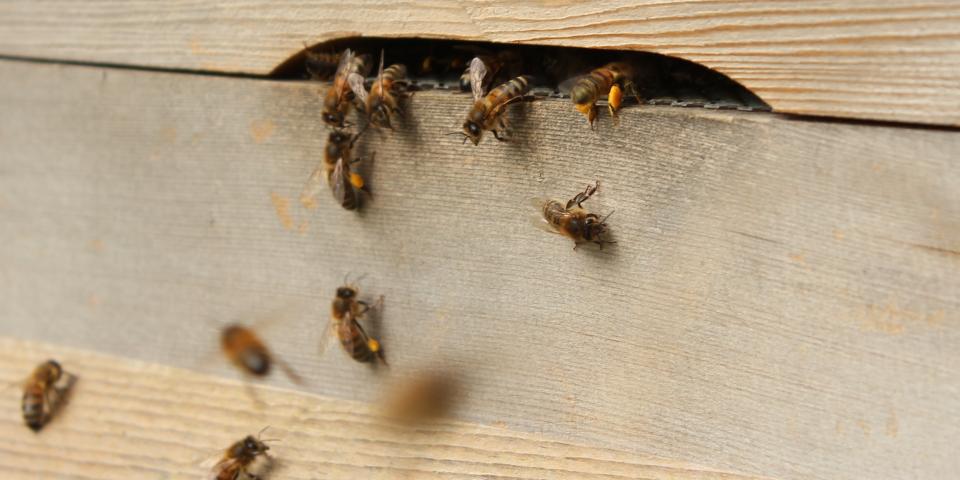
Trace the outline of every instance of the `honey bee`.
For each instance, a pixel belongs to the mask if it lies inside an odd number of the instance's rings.
[[[336,129],[329,134],[323,157],[321,161],[309,178],[300,196],[300,202],[305,208],[312,209],[317,208],[316,198],[324,182],[332,186],[333,175],[340,159],[352,159],[352,150],[355,143],[363,132],[352,135],[341,129]],[[360,189],[364,189],[363,179],[358,174],[348,171],[351,187],[358,184]],[[344,198],[354,200],[356,198],[346,195],[350,190],[344,189]],[[342,206],[343,203],[337,193],[333,194]],[[339,175],[343,177],[342,169]],[[349,171],[349,161],[347,167]]]
[[[221,347],[224,354],[245,376],[262,378],[269,374],[273,364],[277,364],[294,383],[300,384],[302,381],[298,374],[288,365],[272,354],[253,329],[233,323],[225,327],[221,332]]]
[[[597,116],[596,103],[603,95],[607,95],[609,111],[612,117],[616,117],[617,112],[622,104],[623,95],[625,90],[632,93],[639,100],[636,87],[633,81],[633,69],[629,64],[621,62],[614,62],[593,70],[588,74],[578,78],[572,88],[570,94],[576,110],[585,115],[592,127]]]
[[[363,301],[357,300],[358,291],[354,286],[346,285],[336,289],[336,296],[332,303],[330,320],[328,324],[321,343],[321,350],[325,347],[332,326],[344,349],[354,360],[364,363],[378,360],[385,365],[387,364],[380,342],[366,334],[359,321],[372,307]],[[383,300],[382,295],[376,305],[382,307]]]
[[[331,88],[327,91],[324,101],[324,108],[322,117],[325,123],[331,126],[340,128],[344,126],[345,118],[355,97],[358,84],[360,89],[363,89],[364,78],[369,72],[369,55],[356,56],[351,49],[346,49],[341,55]]]
[[[76,379],[71,375],[63,371],[59,363],[54,360],[49,360],[37,366],[25,384],[22,400],[22,413],[25,424],[35,432],[39,432],[52,416],[55,410],[59,407],[63,397]]]
[[[456,375],[451,372],[446,372],[422,373],[406,380],[390,389],[382,404],[382,410],[386,416],[400,423],[410,425],[418,424],[438,419],[448,415],[460,390]]]
[[[227,448],[219,462],[214,465],[207,477],[208,480],[235,480],[248,479],[259,480],[270,465],[271,460],[267,452],[270,448],[265,442],[269,440],[260,440],[261,431],[255,439],[251,434],[236,442]]]
[[[370,195],[370,191],[361,175],[352,171],[351,165],[359,161],[358,159],[354,160],[345,157],[341,157],[337,161],[331,174],[328,180],[332,193],[335,199],[344,209],[351,210],[357,210],[360,206],[360,192],[362,191]]]
[[[390,121],[392,114],[401,113],[398,98],[407,85],[406,77],[407,73],[407,67],[401,64],[394,64],[384,69],[384,54],[382,50],[376,79],[371,87],[369,96],[361,84],[356,91],[359,102],[363,104],[371,124],[379,128],[386,128],[393,129]]]
[[[305,45],[305,54],[304,63],[305,69],[311,79],[318,80],[327,80],[334,75],[339,64],[341,53],[333,52],[317,52],[313,51]]]
[[[567,202],[565,206],[560,202],[555,200],[534,200],[535,206],[541,209],[541,218],[537,220],[536,225],[552,233],[558,233],[570,238],[575,242],[574,251],[581,243],[595,243],[602,248],[605,243],[616,243],[605,238],[608,232],[606,221],[613,212],[611,212],[601,219],[598,215],[588,212],[582,208],[582,203],[596,193],[599,188],[599,181],[594,186],[588,185],[584,191],[579,193]]]
[[[487,69],[484,63],[479,57],[475,57],[471,62],[470,66],[471,88],[475,102],[464,123],[462,132],[454,132],[450,134],[460,134],[464,136],[464,142],[469,139],[474,145],[478,145],[485,130],[490,130],[496,139],[502,141],[507,140],[499,135],[505,133],[507,126],[506,117],[503,115],[510,104],[523,100],[524,96],[529,90],[532,77],[524,75],[515,78],[495,88],[484,97],[483,80],[487,75]]]

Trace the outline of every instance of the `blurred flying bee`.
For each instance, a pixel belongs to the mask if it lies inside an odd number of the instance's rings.
[[[269,469],[271,460],[267,452],[270,448],[265,442],[270,440],[261,440],[260,436],[265,428],[255,437],[249,435],[231,445],[224,453],[222,457],[212,468],[206,479],[211,480],[233,480],[250,479],[257,480],[262,479],[265,472]]]
[[[77,378],[63,371],[59,363],[54,360],[49,360],[37,366],[25,383],[22,401],[22,413],[25,424],[33,431],[38,432],[50,419],[61,403],[65,395]]]
[[[304,44],[305,50],[304,66],[306,71],[311,79],[318,80],[328,80],[335,74],[341,57],[341,53],[335,52],[316,52],[312,50]]]
[[[337,289],[335,298],[332,303],[331,316],[321,342],[321,350],[325,348],[329,335],[330,327],[334,328],[337,336],[345,351],[356,361],[365,363],[378,360],[386,366],[386,361],[380,343],[365,333],[359,321],[372,307],[368,304],[357,299],[358,291],[354,286],[345,285]],[[381,296],[377,303],[377,307],[382,307],[383,297]]]
[[[469,139],[475,146],[479,144],[484,131],[491,130],[496,140],[505,141],[501,134],[505,132],[508,125],[504,114],[508,106],[523,99],[530,87],[531,77],[525,75],[517,77],[495,88],[484,96],[483,81],[487,74],[487,69],[483,61],[479,58],[474,58],[470,65],[471,87],[475,103],[467,115],[462,132],[453,132],[449,134],[459,134],[464,136],[464,142]]]
[[[621,62],[613,62],[592,71],[588,74],[578,78],[572,87],[570,94],[576,110],[585,115],[592,127],[597,115],[596,103],[603,95],[607,96],[609,110],[612,117],[616,117],[617,111],[621,107],[624,91],[630,92],[639,99],[633,79],[633,69],[629,64]]]
[[[405,91],[407,84],[407,67],[401,64],[394,64],[384,69],[384,54],[382,50],[377,76],[368,95],[362,84],[354,90],[366,113],[371,124],[379,128],[386,128],[393,129],[390,120],[393,114],[400,113],[399,98]]]
[[[536,225],[552,233],[558,233],[574,240],[575,244],[574,251],[582,243],[595,243],[602,248],[605,243],[616,243],[606,239],[608,228],[606,222],[612,212],[601,219],[598,215],[588,212],[582,208],[582,203],[596,193],[599,187],[599,182],[592,186],[588,185],[586,189],[568,201],[565,205],[558,201],[537,199],[533,202],[541,211],[541,218],[536,221]]]
[[[252,328],[247,327],[236,324],[232,324],[223,328],[221,332],[221,348],[224,354],[231,363],[238,368],[247,379],[254,378],[264,378],[271,372],[273,364],[278,365],[293,383],[301,384],[302,380],[296,372],[287,364],[272,354]],[[252,388],[247,382],[248,391],[255,401],[259,402]]]
[[[327,91],[324,102],[323,119],[328,125],[336,127],[343,127],[346,116],[355,97],[356,85],[359,84],[362,90],[364,79],[370,68],[368,55],[356,56],[352,50],[346,49],[341,55],[331,88]]]
[[[300,202],[305,208],[312,209],[317,207],[316,198],[322,188],[322,184],[326,182],[331,188],[334,184],[333,179],[338,163],[342,159],[351,159],[354,144],[363,132],[352,135],[343,130],[337,129],[329,134],[323,157],[320,163],[311,174],[300,196]],[[355,196],[348,195],[356,184],[356,188],[365,189],[363,178],[349,170],[349,161],[346,161],[347,172],[351,185],[351,189],[342,189],[343,198],[348,201],[356,200]],[[343,202],[339,193],[335,191],[334,196],[342,206]],[[344,172],[341,168],[338,180],[342,183]]]
[[[417,424],[441,418],[449,414],[459,390],[457,376],[450,372],[430,372],[419,374],[400,383],[391,388],[382,405],[382,410],[387,417],[404,424]]]

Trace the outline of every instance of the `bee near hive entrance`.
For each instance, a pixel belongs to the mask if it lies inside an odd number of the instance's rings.
[[[560,98],[572,100],[575,110],[596,121],[598,104],[614,114],[625,105],[661,105],[692,108],[727,109],[750,111],[769,111],[770,107],[748,89],[721,73],[687,60],[646,52],[441,40],[397,38],[353,37],[333,40],[305,48],[275,68],[270,76],[280,79],[311,79],[325,81],[334,80],[343,53],[349,49],[352,53],[353,73],[360,74],[375,100],[381,95],[383,77],[375,67],[382,57],[389,71],[389,84],[401,81],[412,90],[448,90],[454,92],[475,92],[479,88],[494,89],[522,76],[528,77],[529,83],[523,95],[538,98]],[[474,59],[481,61],[486,70],[478,77]],[[483,83],[476,86],[476,77]]]

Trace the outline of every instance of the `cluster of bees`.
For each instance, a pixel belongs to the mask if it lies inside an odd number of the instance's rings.
[[[310,177],[301,195],[301,203],[312,205],[325,180],[335,200],[345,209],[354,210],[360,207],[361,194],[370,195],[370,191],[361,175],[350,167],[360,160],[353,157],[354,144],[369,127],[393,130],[398,117],[402,115],[402,102],[411,95],[415,87],[407,77],[408,67],[399,63],[384,67],[384,51],[380,52],[379,69],[367,86],[372,63],[369,55],[358,55],[349,48],[340,53],[318,53],[307,51],[306,68],[316,78],[332,77],[332,83],[323,100],[322,120],[333,129],[329,134],[321,163]],[[498,141],[507,141],[509,107],[526,99],[536,79],[534,75],[508,76],[520,63],[513,51],[508,50],[493,54],[487,53],[473,56],[460,76],[459,88],[472,93],[473,102],[459,131],[449,133],[478,145],[488,130]],[[592,128],[597,117],[597,102],[606,99],[610,115],[615,118],[622,105],[625,93],[635,96],[639,103],[639,90],[634,80],[636,69],[630,62],[611,62],[582,75],[572,77],[558,87],[569,91],[575,109],[585,116]],[[548,231],[570,237],[574,242],[574,249],[585,242],[601,246],[613,242],[607,238],[607,218],[587,211],[582,204],[599,190],[598,183],[588,187],[565,203],[549,199],[538,199],[534,201],[542,217],[538,225]],[[428,57],[421,66],[421,70],[439,68],[430,64],[441,64],[446,71],[464,64],[458,57],[439,59]],[[364,122],[363,128],[354,133],[346,119],[353,108]]]
[[[331,306],[331,313],[320,347],[322,352],[333,329],[346,353],[360,363],[378,362],[386,366],[386,360],[379,342],[365,332],[360,322],[369,310],[382,305],[383,296],[373,306],[358,298],[358,287],[348,284],[338,288]],[[77,377],[65,371],[57,361],[49,360],[37,366],[26,382],[22,398],[22,415],[25,425],[35,432],[39,432],[63,404]],[[253,328],[238,324],[232,324],[221,328],[220,345],[224,355],[242,374],[246,380],[267,377],[276,365],[295,383],[302,384],[300,376],[287,364],[273,354]],[[269,448],[264,439],[250,435],[234,443],[212,462],[208,479],[213,480],[239,480],[245,478],[259,479],[258,473],[270,470],[270,460],[266,454]],[[426,376],[420,383],[398,393],[392,407],[391,417],[398,419],[425,418],[429,412],[420,411],[426,406],[433,405],[449,396],[446,382]],[[248,391],[255,402],[260,403],[248,380]]]
[[[348,48],[341,53],[327,54],[308,52],[307,69],[316,77],[333,77],[323,101],[322,119],[331,129],[321,162],[308,181],[301,198],[305,203],[314,201],[325,182],[339,205],[348,210],[359,209],[362,195],[371,195],[364,179],[352,167],[360,160],[353,156],[354,145],[368,127],[391,130],[403,114],[402,104],[415,88],[407,76],[408,68],[399,62],[385,67],[382,50],[376,76],[368,80],[372,65],[371,56],[357,54]],[[510,51],[494,54],[478,54],[467,63],[453,58],[424,60],[420,70],[439,68],[447,71],[464,68],[458,83],[461,89],[472,93],[473,102],[459,131],[453,133],[477,145],[488,130],[498,141],[506,141],[508,132],[507,112],[510,106],[526,99],[536,79],[534,75],[508,75],[519,65]],[[370,310],[383,307],[383,296],[373,305],[359,299],[358,287],[345,281],[336,291],[321,350],[333,330],[345,352],[357,362],[388,365],[381,342],[366,333],[361,322]],[[567,86],[575,108],[584,115],[592,127],[597,118],[597,101],[606,98],[610,114],[616,117],[625,93],[636,96],[635,68],[626,62],[612,62],[571,79]],[[599,182],[587,187],[566,202],[548,199],[535,200],[541,219],[538,225],[551,232],[561,234],[573,240],[575,249],[585,242],[602,246],[613,241],[607,238],[607,215],[602,217],[583,208],[583,203],[598,191]],[[62,404],[77,377],[64,371],[58,362],[50,360],[37,366],[26,382],[22,399],[22,414],[26,426],[37,433],[43,428]],[[220,344],[224,355],[247,379],[264,378],[277,366],[295,383],[303,383],[295,371],[271,352],[252,327],[233,323],[221,329]],[[258,478],[269,462],[267,440],[251,434],[229,446],[210,468],[210,480],[237,480],[243,478]],[[412,388],[397,395],[394,404],[395,417],[424,417],[441,410],[451,390],[450,383],[441,377],[426,377]],[[365,124],[356,132],[347,118],[354,108]]]

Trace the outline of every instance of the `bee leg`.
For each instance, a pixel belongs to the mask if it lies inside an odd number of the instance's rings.
[[[495,129],[493,130],[491,130],[494,136],[498,141],[505,142],[507,141],[507,139],[502,137],[499,135],[497,130]]]

